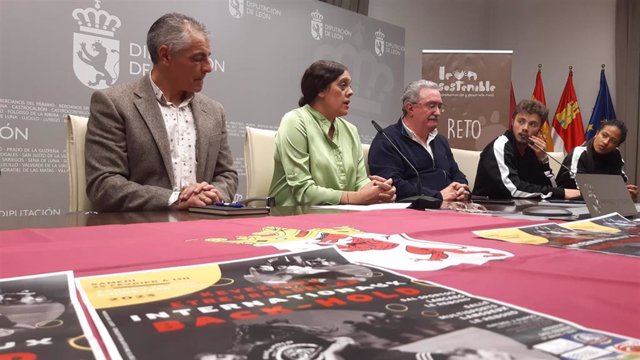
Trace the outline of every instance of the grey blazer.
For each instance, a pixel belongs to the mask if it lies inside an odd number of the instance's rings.
[[[94,209],[104,211],[156,210],[167,209],[173,186],[173,176],[168,135],[149,77],[145,76],[140,81],[119,85],[92,94],[85,149],[85,163],[88,197]],[[224,111],[221,104],[201,94],[195,94],[191,104],[196,130],[196,178],[197,182],[206,181],[220,190],[226,201],[231,201],[236,193],[238,181],[237,174],[233,167],[233,159],[228,143]]]

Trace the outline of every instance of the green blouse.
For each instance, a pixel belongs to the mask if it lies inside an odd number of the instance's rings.
[[[339,204],[342,191],[357,191],[370,181],[367,176],[360,139],[356,127],[340,117],[335,119],[333,140],[329,139],[328,134],[331,124],[329,120],[309,105],[306,105],[286,113],[282,119],[275,139],[276,145],[274,173],[269,193],[276,201],[276,205],[298,205]]]

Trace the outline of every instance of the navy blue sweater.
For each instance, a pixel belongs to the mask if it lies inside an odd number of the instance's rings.
[[[385,133],[411,162],[419,172],[423,187],[423,194],[442,199],[440,191],[454,181],[465,184],[469,183],[465,176],[459,169],[454,159],[448,142],[443,135],[437,135],[430,144],[433,154],[433,158],[425,148],[410,138],[405,129],[401,118],[397,123],[384,129]],[[378,134],[374,139],[369,150],[368,161],[370,173],[386,178],[392,178],[397,191],[397,199],[402,199],[411,196],[418,195],[416,177],[415,173],[382,135]]]

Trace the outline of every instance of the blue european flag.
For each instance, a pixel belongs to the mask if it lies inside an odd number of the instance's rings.
[[[617,119],[616,116],[605,75],[604,67],[601,71],[600,80],[600,88],[586,132],[585,137],[587,141],[595,136],[596,132],[600,128],[602,121]]]

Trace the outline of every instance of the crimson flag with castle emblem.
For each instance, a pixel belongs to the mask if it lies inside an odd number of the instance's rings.
[[[570,66],[568,78],[556,111],[554,116],[552,125],[559,136],[563,144],[564,151],[568,153],[575,147],[580,145],[585,142],[583,122],[573,82],[573,72]],[[559,150],[559,145],[555,148]]]

